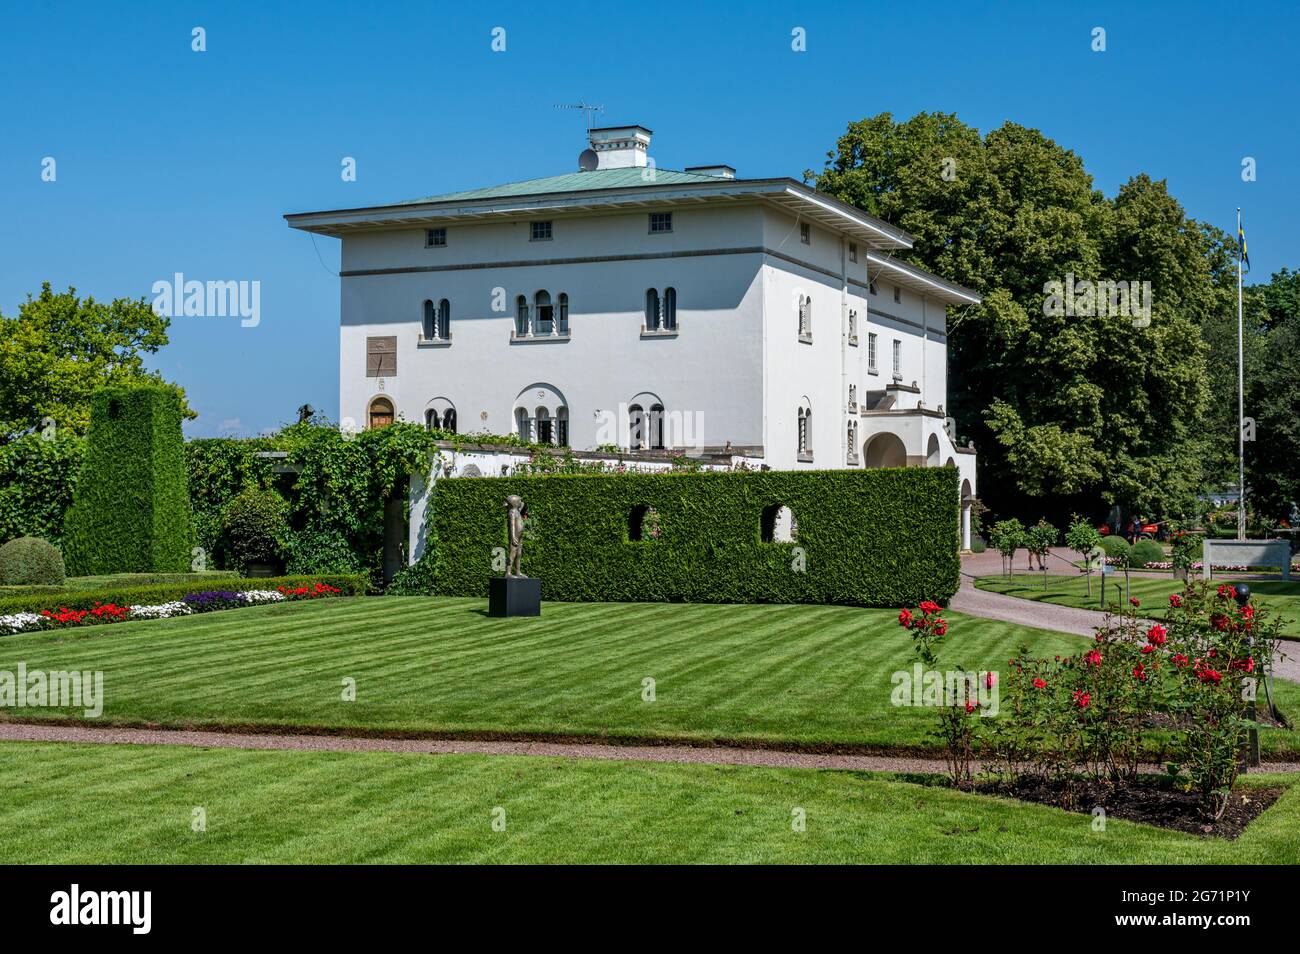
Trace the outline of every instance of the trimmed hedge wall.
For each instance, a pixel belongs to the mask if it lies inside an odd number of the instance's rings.
[[[322,574],[257,578],[203,578],[191,583],[172,583],[43,594],[36,593],[0,598],[0,615],[66,608],[80,610],[91,610],[96,604],[113,603],[120,605],[152,605],[179,600],[189,594],[208,591],[224,591],[273,590],[282,585],[294,588],[322,583],[340,589],[345,596],[365,595],[369,580],[365,574]]]
[[[102,387],[92,395],[90,429],[73,503],[65,521],[65,557],[69,575],[78,576],[122,572],[181,572],[190,568],[192,535],[179,395],[174,389],[147,385]]]
[[[946,600],[959,588],[959,497],[957,471],[952,468],[906,468],[857,471],[591,475],[440,479],[435,486],[427,534],[430,566],[411,568],[415,577],[432,578],[432,591],[445,595],[486,597],[495,548],[508,544],[503,498],[512,493],[524,498],[537,538],[524,542],[523,573],[541,578],[543,598],[558,601],[674,601],[730,603],[822,603],[879,606],[914,605],[923,599]],[[761,540],[765,508],[788,505],[798,525],[794,543],[768,543]],[[629,521],[635,509],[647,506],[657,511],[658,538],[628,541]],[[796,547],[802,548],[805,572],[795,572]]]

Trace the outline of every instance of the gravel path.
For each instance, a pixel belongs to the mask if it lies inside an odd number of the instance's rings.
[[[360,738],[323,735],[290,735],[181,730],[52,725],[0,722],[0,741],[65,742],[114,744],[181,745],[206,748],[407,753],[436,755],[457,754],[513,755],[794,768],[803,768],[890,772],[944,772],[944,762],[935,759],[883,756],[813,754],[767,749],[749,749],[709,746],[526,742],[464,740]]]
[[[987,569],[987,552],[983,554],[963,554],[961,586],[949,604],[952,609],[970,615],[1080,636],[1092,636],[1095,628],[1103,624],[1105,617],[1104,613],[1011,596],[978,589],[973,584],[971,577],[999,572],[999,566]],[[1274,665],[1274,677],[1300,683],[1300,649],[1294,641],[1283,640],[1281,652]],[[995,552],[994,561],[1001,560]]]
[[[207,731],[49,725],[0,722],[0,741],[51,742],[146,745],[179,745],[203,748],[348,752],[381,752],[437,755],[468,754],[578,758],[688,764],[703,764],[877,772],[941,773],[946,770],[943,760],[912,757],[814,754],[765,749],[670,745],[657,746],[580,743],[514,742],[353,738],[339,736],[262,734]],[[1268,762],[1260,770],[1268,772],[1300,772],[1300,762]],[[1148,766],[1149,771],[1163,771],[1161,766]]]

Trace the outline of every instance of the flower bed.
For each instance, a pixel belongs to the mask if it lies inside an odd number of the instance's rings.
[[[1245,565],[1221,564],[1213,564],[1212,569],[1218,571],[1241,572],[1248,572],[1254,570],[1265,570],[1276,569],[1272,567],[1258,568]],[[1140,568],[1146,570],[1172,570],[1175,565],[1172,561],[1145,562]],[[1200,572],[1204,567],[1202,560],[1190,563],[1189,570]],[[1122,565],[1122,560],[1118,557],[1107,557],[1104,561],[1108,564],[1117,566]],[[1291,567],[1292,572],[1300,572],[1300,563],[1293,562]]]
[[[293,587],[282,585],[275,590],[229,590],[203,591],[185,595],[182,599],[158,604],[122,605],[114,602],[98,603],[88,609],[62,607],[0,616],[0,636],[75,626],[106,624],[144,619],[164,619],[200,613],[274,603],[336,596],[344,593],[341,589],[322,582],[313,584]]]

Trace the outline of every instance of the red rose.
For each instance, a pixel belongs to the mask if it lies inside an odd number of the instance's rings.
[[[905,608],[900,611],[898,618],[899,624],[905,628],[910,627],[912,620],[912,616],[911,611]]]
[[[1090,693],[1082,690],[1076,690],[1073,694],[1073,698],[1076,705],[1080,708],[1086,708],[1090,702]]]
[[[972,713],[976,709],[975,705],[973,701],[968,700],[965,704],[965,709],[968,714]]]
[[[1091,666],[1099,666],[1102,659],[1100,652],[1096,649],[1092,649],[1083,657],[1086,663]]]
[[[1034,687],[1041,689],[1046,688],[1047,684],[1043,679],[1039,678],[1034,678],[1033,683]]]
[[[934,631],[937,636],[942,636],[946,634],[947,625],[946,621],[939,619],[934,626]]]
[[[1133,670],[1134,677],[1139,681],[1143,682],[1147,681],[1147,677],[1146,668],[1144,663],[1138,663]]]
[[[1178,668],[1185,668],[1189,661],[1189,658],[1185,655],[1180,653],[1173,656],[1173,661]]]
[[[938,604],[932,601],[927,600],[920,603],[918,608],[925,613],[935,613],[940,611],[940,608]]]
[[[1178,594],[1171,594],[1169,597],[1169,601],[1172,607],[1177,608],[1181,607],[1181,596]]]
[[[1130,597],[1129,602],[1135,607],[1140,606],[1140,600],[1137,598]]]
[[[1153,646],[1158,646],[1163,645],[1166,641],[1167,629],[1163,626],[1157,623],[1148,630],[1146,635],[1149,643]]]

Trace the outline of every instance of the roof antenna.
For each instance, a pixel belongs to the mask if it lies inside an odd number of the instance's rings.
[[[604,112],[604,107],[600,105],[587,104],[585,100],[581,100],[575,104],[555,104],[554,108],[561,109],[572,109],[581,110],[585,113],[586,127],[589,132],[592,127],[593,114],[597,112]]]

